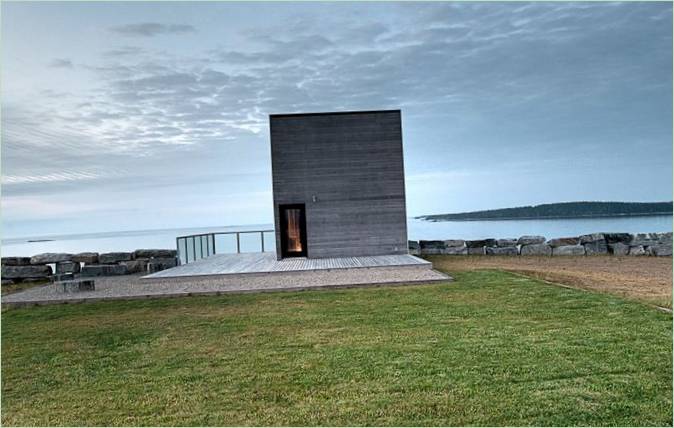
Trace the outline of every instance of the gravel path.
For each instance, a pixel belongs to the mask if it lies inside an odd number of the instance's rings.
[[[142,280],[140,275],[133,275],[95,278],[96,291],[73,293],[63,293],[53,284],[34,288],[1,297],[3,305],[40,304],[117,299],[127,299],[157,297],[174,297],[190,295],[301,290],[319,288],[363,286],[374,285],[426,283],[452,280],[448,276],[424,266],[408,266],[406,267],[363,268],[262,274],[229,275],[185,279],[181,278]]]

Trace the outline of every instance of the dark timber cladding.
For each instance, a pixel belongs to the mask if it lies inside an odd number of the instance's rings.
[[[277,256],[279,258],[301,255],[312,258],[407,254],[407,234],[401,124],[400,110],[270,115],[273,187]]]

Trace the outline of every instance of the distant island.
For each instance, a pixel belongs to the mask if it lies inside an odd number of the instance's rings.
[[[657,215],[672,215],[673,203],[669,202],[642,203],[636,202],[593,202],[584,201],[580,202],[570,202],[546,204],[489,210],[447,214],[425,215],[414,218],[430,221],[473,221],[506,220],[549,219],[562,219],[608,217],[652,216]]]

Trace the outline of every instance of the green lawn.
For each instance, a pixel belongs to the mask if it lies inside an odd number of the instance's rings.
[[[212,297],[83,304],[9,310],[2,313],[2,424],[7,425],[566,425],[672,425],[672,316],[644,305],[609,296],[557,287],[494,270],[460,273],[453,283],[425,286],[238,295]]]

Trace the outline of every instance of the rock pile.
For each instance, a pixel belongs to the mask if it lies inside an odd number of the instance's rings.
[[[523,236],[518,239],[446,240],[429,240],[409,241],[410,254],[417,255],[498,255],[515,256],[519,255],[528,256],[566,256],[599,255],[607,254],[639,256],[643,255],[658,256],[672,256],[672,232],[668,233],[641,233],[637,234],[619,233],[595,233],[574,237],[564,237],[547,240],[542,236]]]
[[[74,276],[85,277],[91,277],[140,273],[146,272],[151,273],[177,266],[177,250],[159,249],[140,249],[133,252],[122,252],[104,253],[86,252],[77,254],[61,253],[44,253],[35,255],[31,257],[5,257],[1,258],[2,266],[2,285],[32,281],[60,281],[74,278]]]

